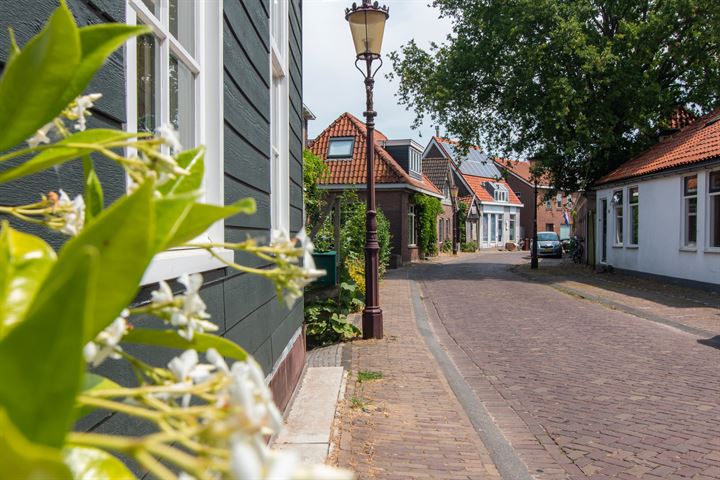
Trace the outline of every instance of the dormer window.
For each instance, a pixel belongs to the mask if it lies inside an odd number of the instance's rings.
[[[508,202],[508,192],[505,186],[499,183],[493,183],[494,197],[495,202]]]
[[[411,147],[409,154],[409,169],[411,173],[415,173],[421,176],[422,172],[422,156],[420,152]]]
[[[353,157],[354,137],[334,137],[329,139],[328,155],[326,157],[330,159],[335,158],[340,158],[349,159]]]

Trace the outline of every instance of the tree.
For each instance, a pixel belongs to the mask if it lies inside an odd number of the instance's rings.
[[[328,168],[323,159],[313,153],[306,148],[303,153],[303,169],[304,197],[306,213],[306,225],[312,225],[320,220],[321,212],[325,205],[325,200],[326,192],[320,189],[317,182],[321,178],[327,174]]]
[[[434,5],[453,22],[453,32],[443,45],[433,45],[427,52],[412,41],[390,55],[399,84],[399,102],[415,110],[417,127],[426,115],[444,126],[466,146],[472,144],[487,146],[491,153],[538,158],[538,173],[548,173],[559,189],[571,191],[584,187],[655,141],[675,108],[682,105],[699,115],[720,104],[720,1],[706,0],[434,0]]]

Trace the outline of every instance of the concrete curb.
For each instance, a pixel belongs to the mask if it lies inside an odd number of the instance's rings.
[[[484,406],[466,382],[448,355],[443,349],[434,334],[428,319],[425,307],[416,280],[408,278],[411,283],[411,291],[413,308],[417,327],[426,344],[440,367],[447,381],[469,418],[476,432],[487,449],[500,475],[506,480],[534,480],[527,468],[495,423]]]

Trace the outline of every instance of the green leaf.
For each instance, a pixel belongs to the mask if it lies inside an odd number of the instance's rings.
[[[155,330],[136,328],[129,331],[123,338],[123,342],[129,343],[151,345],[166,347],[185,350],[192,349],[202,352],[206,351],[210,348],[214,348],[223,356],[241,361],[245,361],[248,357],[247,352],[238,345],[231,341],[217,335],[197,333],[193,334],[193,340],[189,341],[181,337],[174,330]]]
[[[134,36],[149,33],[151,29],[145,26],[133,26],[115,23],[86,26],[79,29],[79,35],[82,52],[82,57],[80,63],[75,69],[72,80],[59,101],[63,108],[84,91],[90,81],[106,60],[115,50],[123,45],[125,41]]]
[[[92,160],[89,155],[83,156],[84,186],[85,218],[86,226],[94,218],[101,213],[103,206],[103,193],[102,186],[94,168]]]
[[[0,407],[0,462],[4,478],[27,479],[70,480],[72,476],[67,466],[63,463],[61,451],[50,447],[30,443],[10,420],[4,410]]]
[[[96,275],[99,257],[97,249],[85,246],[74,258],[73,262],[59,269],[54,269],[33,302],[24,320],[8,333],[0,344],[0,404],[26,438],[32,442],[55,447],[61,447],[65,437],[71,426],[75,397],[80,386],[82,370],[84,365],[82,355],[84,326],[90,321],[95,301]]]
[[[119,314],[135,297],[143,274],[155,253],[151,245],[155,227],[154,210],[152,206],[153,183],[147,180],[132,194],[121,198],[102,213],[76,237],[67,242],[61,251],[52,274],[59,273],[71,267],[87,246],[91,246],[99,250],[99,274],[96,282],[98,294],[98,300],[95,305],[91,324],[85,332],[84,342],[90,341],[116,318]]]
[[[171,239],[167,244],[166,248],[170,248],[181,245],[192,240],[207,230],[213,224],[218,220],[238,214],[253,214],[256,209],[255,201],[251,198],[246,198],[227,206],[218,206],[207,204],[197,203],[193,204],[187,215]]]
[[[12,56],[0,79],[0,151],[7,150],[30,137],[45,124],[53,120],[69,102],[64,102],[65,93],[72,81],[81,59],[80,36],[72,15],[63,1],[52,15],[43,30],[29,41],[21,52]]]
[[[173,238],[177,231],[182,225],[188,214],[199,197],[201,192],[197,191],[184,194],[158,198],[154,199],[156,222],[155,238],[154,243],[156,251],[162,251],[167,249],[169,240]]]
[[[81,392],[86,393],[95,390],[100,390],[120,388],[120,385],[109,379],[100,375],[94,374],[86,371],[82,381]],[[76,408],[73,416],[76,420],[96,409],[93,407],[84,405],[80,407],[76,405]]]
[[[92,129],[76,133],[56,143],[53,147],[43,151],[31,159],[11,169],[6,170],[0,173],[0,183],[6,182],[42,171],[56,165],[75,159],[93,152],[93,149],[65,145],[72,144],[93,144],[97,146],[102,146],[133,137],[135,134],[109,129]]]
[[[104,451],[99,449],[83,447],[68,447],[63,450],[65,463],[69,466],[72,473],[73,480],[127,480],[136,478],[124,464],[119,459]]]
[[[0,232],[0,341],[11,328],[22,320],[56,259],[56,255],[53,249],[40,238],[12,229],[7,222],[3,222]]]
[[[196,191],[201,189],[204,172],[204,161],[205,147],[198,147],[194,149],[185,151],[177,155],[176,160],[179,166],[187,170],[191,173],[186,176],[181,176],[158,187],[157,189],[163,196],[181,194]]]

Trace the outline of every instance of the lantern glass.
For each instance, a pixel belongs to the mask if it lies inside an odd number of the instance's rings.
[[[459,188],[458,186],[455,186],[451,187],[451,193],[453,197],[453,198],[457,198],[457,197],[459,193]]]
[[[388,17],[388,13],[381,11],[364,9],[361,9],[348,15],[347,19],[349,23],[357,56],[362,57],[369,55],[374,57],[380,56],[385,24]]]

